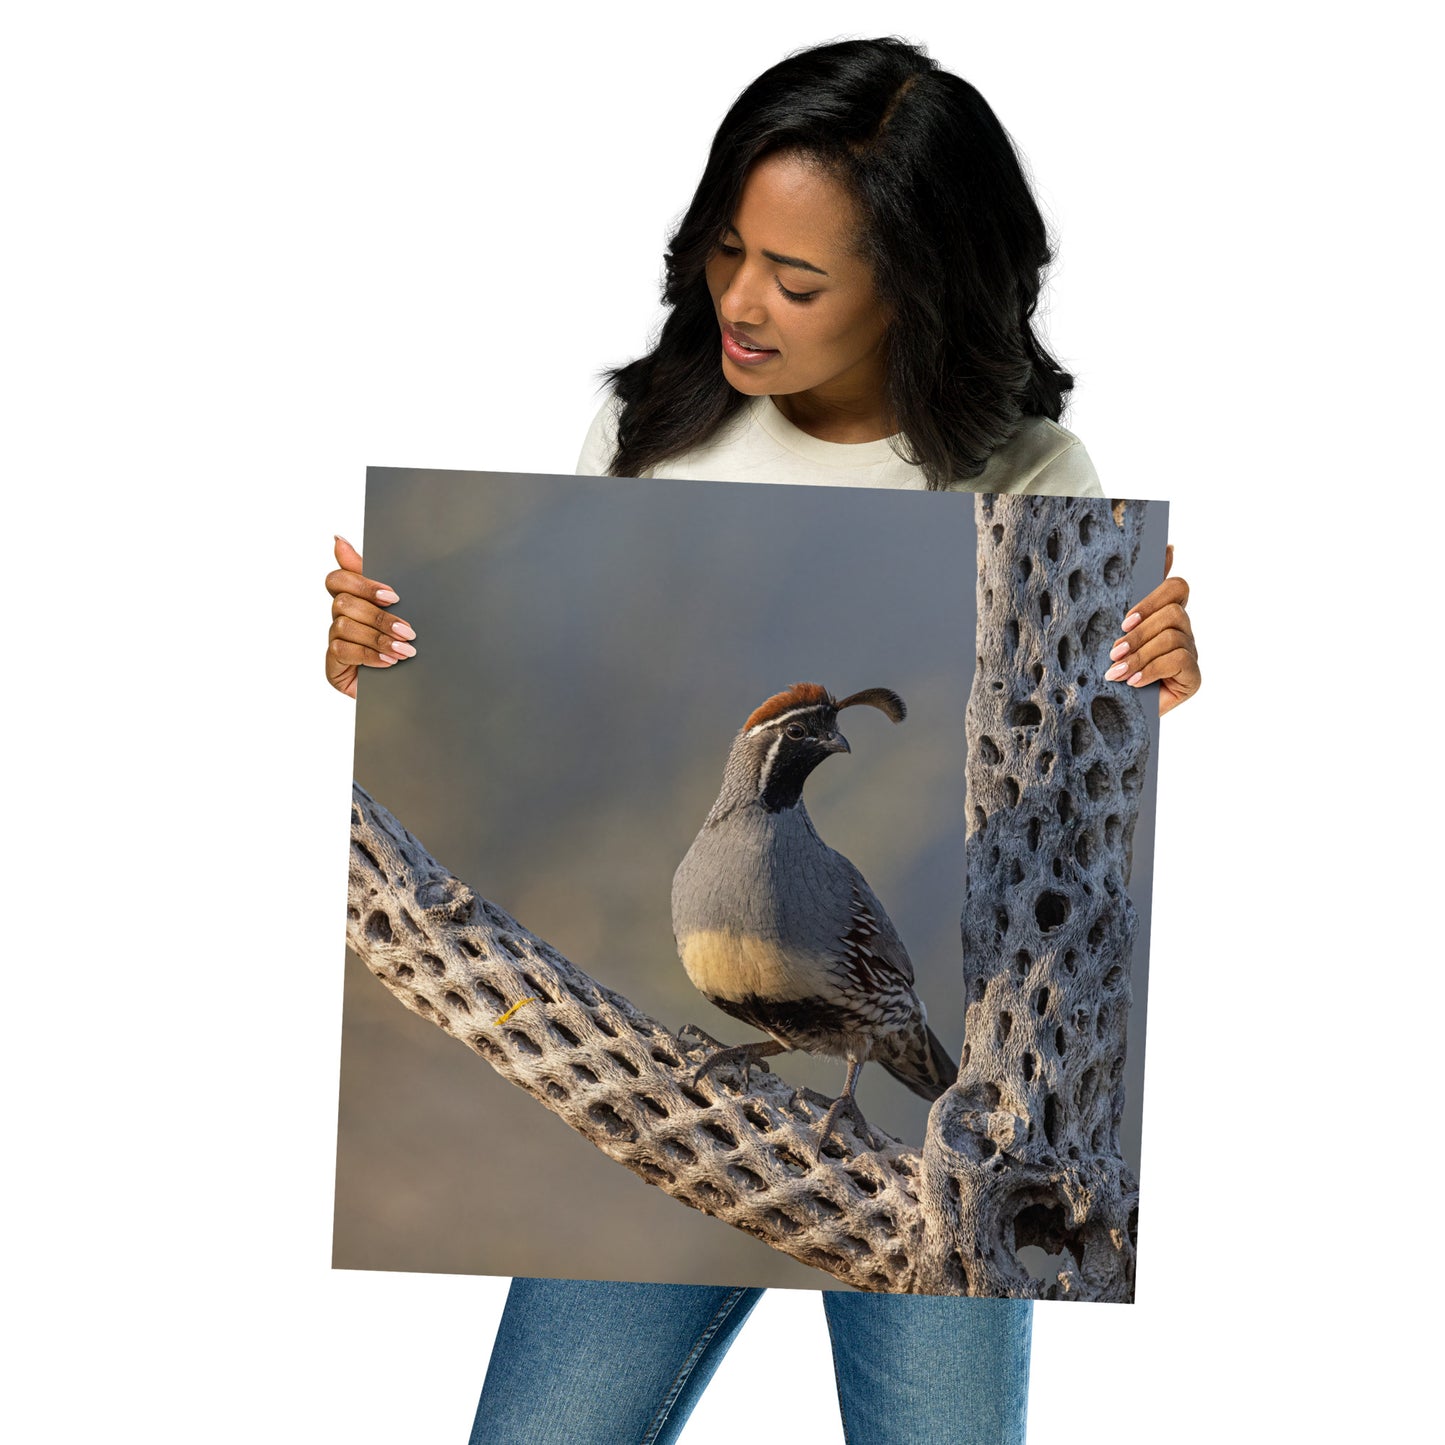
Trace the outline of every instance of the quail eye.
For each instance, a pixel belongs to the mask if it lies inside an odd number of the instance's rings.
[[[795,722],[788,724],[785,730],[787,737],[794,740],[801,740],[805,735],[805,729],[798,723]]]

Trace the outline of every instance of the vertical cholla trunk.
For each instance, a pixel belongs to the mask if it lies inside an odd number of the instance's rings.
[[[1118,1150],[1135,911],[1124,890],[1149,738],[1143,708],[1155,695],[1101,680],[1132,592],[1131,577],[1143,526],[1143,502],[978,497],[978,660],[968,711],[966,902],[962,920],[966,1014],[961,1076],[931,1111],[924,1151],[925,1274],[944,1292],[1127,1302],[1133,1294],[1137,1181]],[[1034,1280],[1015,1252],[1030,1244],[1058,1257],[1057,1282]]]

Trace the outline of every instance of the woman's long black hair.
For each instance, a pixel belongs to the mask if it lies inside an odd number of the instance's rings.
[[[893,316],[886,339],[886,400],[900,430],[900,456],[920,467],[934,490],[979,475],[992,451],[1013,436],[1023,415],[1058,418],[1072,381],[1034,335],[1033,318],[1050,251],[1045,226],[1011,141],[980,93],[910,43],[887,38],[831,43],[796,54],[768,70],[742,93],[720,125],[696,194],[668,246],[663,300],[669,310],[654,350],[608,375],[621,404],[614,475],[635,476],[705,441],[748,399],[729,385],[721,369],[719,332],[704,267],[734,217],[746,175],[754,164],[771,153],[812,156],[850,193],[863,219],[860,242],[881,300]]]

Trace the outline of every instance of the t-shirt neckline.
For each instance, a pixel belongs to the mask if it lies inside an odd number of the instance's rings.
[[[773,440],[795,454],[822,465],[847,468],[871,466],[899,459],[891,444],[892,437],[858,443],[843,443],[827,441],[812,436],[789,421],[769,395],[763,395],[753,399],[752,417]]]

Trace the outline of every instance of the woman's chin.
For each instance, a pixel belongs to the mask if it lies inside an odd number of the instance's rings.
[[[748,396],[760,396],[773,394],[777,385],[755,370],[734,364],[724,356],[722,368],[725,380],[736,390]]]

